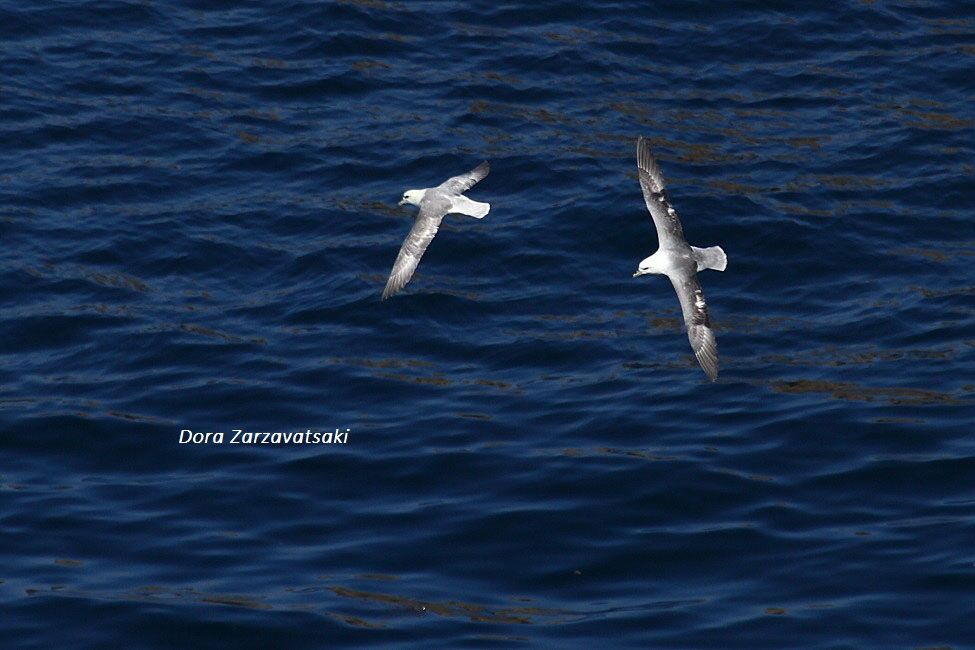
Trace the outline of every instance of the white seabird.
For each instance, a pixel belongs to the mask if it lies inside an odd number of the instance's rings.
[[[487,215],[491,204],[472,200],[462,195],[489,174],[490,166],[486,160],[469,172],[450,178],[437,187],[431,188],[407,190],[398,205],[411,204],[421,208],[414,218],[414,223],[401,247],[382,295],[383,300],[398,292],[409,282],[424,252],[438,231],[441,222],[445,215],[452,213],[461,214],[480,219]]]
[[[657,163],[653,157],[647,140],[641,136],[637,144],[637,161],[640,181],[646,204],[656,227],[659,244],[657,252],[641,261],[634,277],[647,274],[662,274],[668,276],[676,291],[681,307],[690,345],[701,367],[712,381],[716,380],[718,373],[718,357],[715,336],[710,326],[707,308],[703,293],[696,274],[703,269],[725,270],[727,262],[726,254],[719,245],[702,249],[688,245],[683,233],[680,219],[666,196],[664,180]]]

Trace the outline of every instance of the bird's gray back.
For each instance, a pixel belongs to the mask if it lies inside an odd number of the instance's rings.
[[[682,276],[689,274],[696,274],[697,270],[697,263],[694,257],[692,247],[683,240],[668,239],[660,240],[660,248],[668,252],[671,265],[675,273]]]
[[[420,209],[416,217],[417,220],[423,219],[427,220],[436,219],[438,223],[449,210],[452,205],[451,194],[440,186],[435,188],[431,188],[427,190],[419,206]]]

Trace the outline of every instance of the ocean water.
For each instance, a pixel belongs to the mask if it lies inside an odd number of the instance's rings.
[[[975,648],[975,333],[975,165],[975,3],[926,0],[716,2],[190,1],[0,2],[0,645],[6,648],[321,647],[456,648]],[[729,268],[700,274],[718,340],[722,375],[712,385],[693,361],[669,281],[630,275],[657,243],[636,179],[635,141],[650,137],[691,244],[723,246]],[[395,205],[404,190],[434,185],[487,159],[493,172],[468,194],[493,206],[485,220],[449,216],[405,291],[383,303],[379,294],[415,211]],[[331,431],[331,444],[229,444],[234,431]],[[226,433],[224,444],[179,444],[183,430]]]

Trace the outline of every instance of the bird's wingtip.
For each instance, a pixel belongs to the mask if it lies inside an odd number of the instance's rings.
[[[637,141],[637,152],[638,156],[644,151],[649,149],[649,140],[646,136],[640,135]]]
[[[702,368],[708,377],[711,382],[716,382],[718,377],[719,371],[716,359],[713,363],[702,363]]]
[[[718,375],[718,369],[716,365],[706,365],[703,361],[698,365],[700,365],[703,371],[708,378],[709,381],[713,383],[717,381]]]
[[[652,181],[652,185],[649,189],[653,192],[662,192],[665,186],[665,181],[658,164],[651,150],[648,138],[642,135],[638,137],[636,155],[638,168],[646,172]]]

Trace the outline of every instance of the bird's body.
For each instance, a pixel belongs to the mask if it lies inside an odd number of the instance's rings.
[[[647,207],[653,219],[658,235],[659,247],[656,253],[642,260],[634,277],[647,274],[661,274],[669,277],[678,297],[690,344],[701,367],[712,381],[716,380],[718,372],[717,344],[710,323],[705,299],[697,277],[698,271],[709,268],[723,271],[728,261],[723,250],[717,246],[703,249],[690,246],[684,237],[680,219],[668,199],[662,175],[645,138],[640,136],[637,147],[637,159],[640,181]]]
[[[482,218],[487,215],[490,209],[490,204],[473,201],[462,194],[489,174],[490,168],[488,162],[482,162],[479,166],[467,173],[449,179],[437,187],[406,191],[399,205],[412,204],[420,208],[414,219],[414,224],[402,245],[382,295],[384,300],[403,288],[412,277],[421,257],[437,233],[444,216],[450,213],[463,214],[477,218]]]

